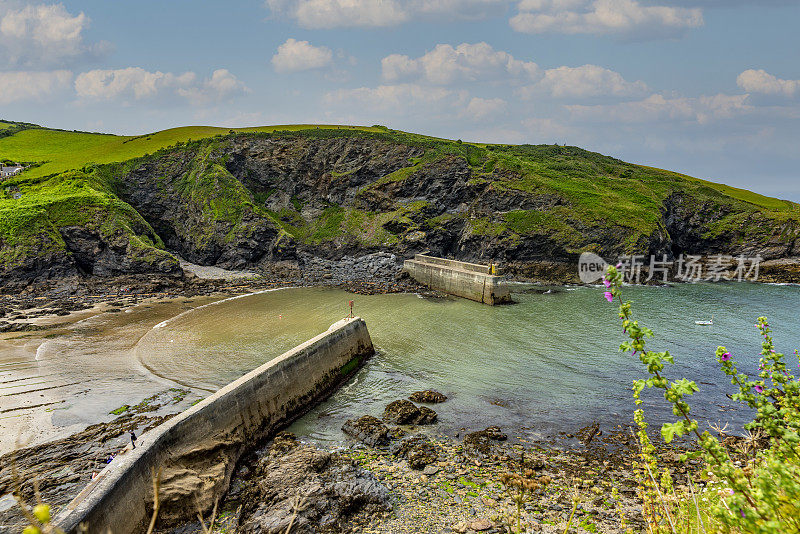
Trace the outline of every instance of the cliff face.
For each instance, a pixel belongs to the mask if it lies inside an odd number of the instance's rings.
[[[386,250],[405,255],[423,251],[470,261],[501,260],[519,273],[540,273],[542,265],[573,265],[580,251],[591,250],[611,260],[622,254],[760,254],[765,258],[782,258],[800,254],[796,240],[800,231],[800,206],[659,170],[634,165],[572,147],[544,146],[477,146],[441,141],[422,142],[388,135],[309,133],[288,135],[233,135],[178,145],[126,163],[92,167],[5,188],[0,210],[6,208],[0,262],[4,281],[72,275],[109,275],[136,272],[178,273],[177,263],[170,250],[195,263],[232,268],[257,268],[278,260],[295,260],[300,252],[329,258]]]

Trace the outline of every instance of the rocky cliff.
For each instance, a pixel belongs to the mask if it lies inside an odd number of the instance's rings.
[[[513,273],[535,275],[555,270],[572,271],[579,253],[587,249],[612,260],[622,254],[744,254],[776,259],[799,255],[800,205],[660,170],[634,165],[574,147],[546,145],[472,145],[392,132],[308,131],[265,134],[234,134],[174,145],[150,155],[117,164],[94,166],[27,181],[24,176],[4,184],[0,201],[0,274],[4,285],[57,277],[143,273],[180,274],[176,254],[196,263],[236,269],[258,269],[279,261],[297,261],[310,255],[330,259],[381,251],[407,255],[423,251],[464,260],[504,262]]]

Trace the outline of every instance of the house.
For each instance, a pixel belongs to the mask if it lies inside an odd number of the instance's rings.
[[[19,166],[2,166],[0,169],[0,178],[5,178],[19,174],[25,167]]]

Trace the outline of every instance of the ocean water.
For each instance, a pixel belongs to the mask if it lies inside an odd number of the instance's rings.
[[[624,339],[615,304],[606,303],[600,288],[547,288],[515,284],[514,305],[491,307],[461,299],[425,299],[413,294],[360,296],[333,289],[307,288],[277,290],[226,300],[184,313],[157,325],[140,339],[132,352],[145,368],[162,379],[209,392],[317,334],[348,313],[347,301],[355,300],[355,313],[365,319],[378,353],[344,387],[293,425],[291,430],[308,439],[334,443],[344,440],[340,427],[346,419],[365,414],[380,415],[388,402],[431,387],[450,397],[446,403],[435,406],[440,418],[439,431],[453,433],[495,424],[514,431],[515,436],[538,439],[563,431],[570,432],[598,420],[604,427],[632,421],[631,381],[645,375],[639,359],[617,350]],[[757,372],[760,338],[754,324],[760,314],[770,317],[778,350],[786,353],[790,366],[798,369],[794,349],[800,347],[800,287],[741,283],[625,288],[625,298],[632,301],[634,316],[656,333],[647,343],[651,350],[670,350],[677,362],[665,371],[670,378],[686,377],[696,380],[701,389],[690,402],[700,424],[728,423],[731,429],[739,428],[751,415],[724,395],[735,391],[719,370],[714,354],[717,345],[726,345],[746,372]],[[670,408],[658,394],[644,394],[647,420],[657,424],[671,418]],[[714,315],[714,326],[696,326],[693,321]]]

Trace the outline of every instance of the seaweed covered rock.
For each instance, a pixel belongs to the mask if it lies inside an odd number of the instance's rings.
[[[418,408],[420,413],[420,414],[414,424],[425,425],[436,423],[438,417],[437,413],[433,410],[424,406],[422,406]]]
[[[385,422],[396,424],[432,424],[437,420],[437,416],[436,412],[426,407],[418,407],[408,400],[402,399],[394,401],[387,405],[384,411],[383,418]]]
[[[344,433],[358,440],[371,447],[386,445],[389,440],[389,428],[374,416],[365,415],[355,419],[347,420],[342,427]]]
[[[501,432],[500,428],[496,426],[491,426],[483,430],[467,434],[464,438],[464,445],[465,451],[473,455],[488,456],[493,452],[495,442],[503,441],[507,440],[507,435]]]
[[[299,443],[292,435],[284,434],[258,462],[243,494],[243,507],[239,532],[266,534],[285,533],[290,528],[293,533],[317,533],[350,532],[355,525],[375,515],[390,510],[388,490],[369,472],[355,465],[348,458]]]
[[[406,458],[410,467],[414,469],[422,469],[426,466],[435,462],[438,460],[438,454],[435,446],[431,441],[424,437],[420,436],[414,436],[400,442],[395,443],[390,450],[395,456]]]
[[[442,403],[446,401],[447,397],[443,394],[434,390],[425,390],[423,391],[419,391],[412,393],[409,399],[414,402],[419,403],[424,403],[433,404]]]

